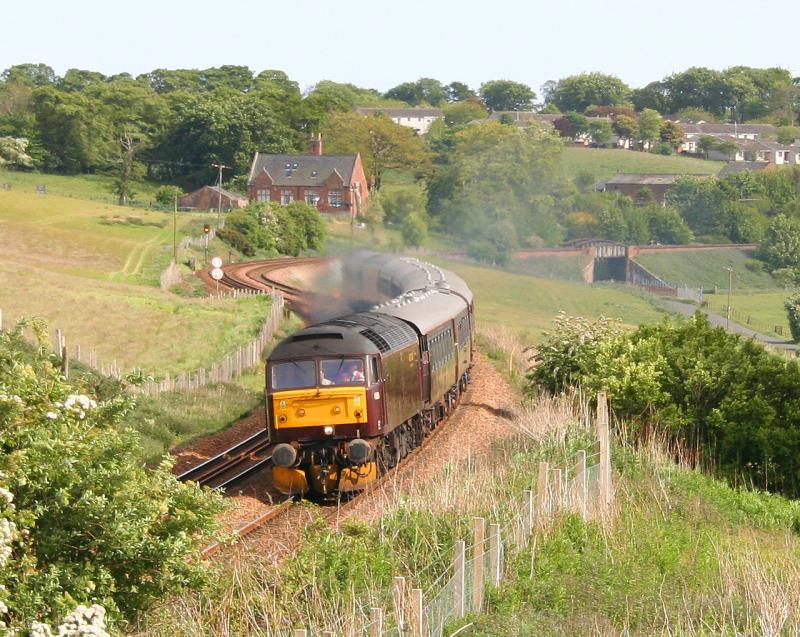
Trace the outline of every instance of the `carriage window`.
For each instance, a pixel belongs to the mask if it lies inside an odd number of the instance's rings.
[[[364,384],[364,363],[362,359],[348,358],[340,358],[338,359],[322,360],[320,370],[320,384],[324,386],[329,385],[343,385]]]
[[[312,387],[316,386],[315,372],[316,366],[314,360],[302,360],[271,364],[271,382],[273,390],[279,390]]]

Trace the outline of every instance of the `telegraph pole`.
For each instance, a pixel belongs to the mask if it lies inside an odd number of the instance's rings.
[[[218,201],[217,230],[221,229],[220,228],[220,220],[222,197],[221,187],[222,185],[222,175],[223,169],[231,169],[231,167],[226,166],[220,163],[212,163],[211,166],[219,169],[219,173],[218,182]]]
[[[177,191],[174,198],[173,223],[173,262],[177,264],[177,220],[178,198]]]
[[[728,298],[727,302],[726,323],[726,330],[730,328],[731,302],[732,275],[733,271],[732,267],[725,267],[729,274]]]

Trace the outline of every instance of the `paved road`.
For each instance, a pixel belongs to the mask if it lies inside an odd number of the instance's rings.
[[[728,331],[750,338],[754,338],[760,342],[773,348],[796,352],[800,351],[800,345],[794,343],[777,336],[773,336],[762,334],[731,320]],[[669,310],[685,316],[692,316],[698,310],[704,313],[708,318],[710,323],[715,326],[726,327],[727,319],[723,316],[710,311],[705,308],[700,308],[691,304],[668,300],[663,300],[665,307]]]

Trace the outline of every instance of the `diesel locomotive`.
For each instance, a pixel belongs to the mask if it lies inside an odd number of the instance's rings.
[[[267,361],[267,421],[273,448],[273,483],[280,492],[293,495],[312,493],[328,496],[357,491],[402,460],[449,413],[468,382],[473,359],[474,310],[473,295],[464,282],[453,273],[410,258],[391,258],[380,255],[359,260],[356,267],[345,267],[344,277],[365,296],[388,299],[369,310],[337,318],[304,328],[275,346]]]

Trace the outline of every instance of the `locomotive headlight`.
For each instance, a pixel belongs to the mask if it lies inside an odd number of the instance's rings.
[[[323,433],[326,435],[332,435],[334,432],[334,427],[332,426],[325,426],[323,429]]]
[[[332,411],[333,411],[334,414],[339,414],[341,411],[341,407],[337,405],[338,406],[334,406]]]

